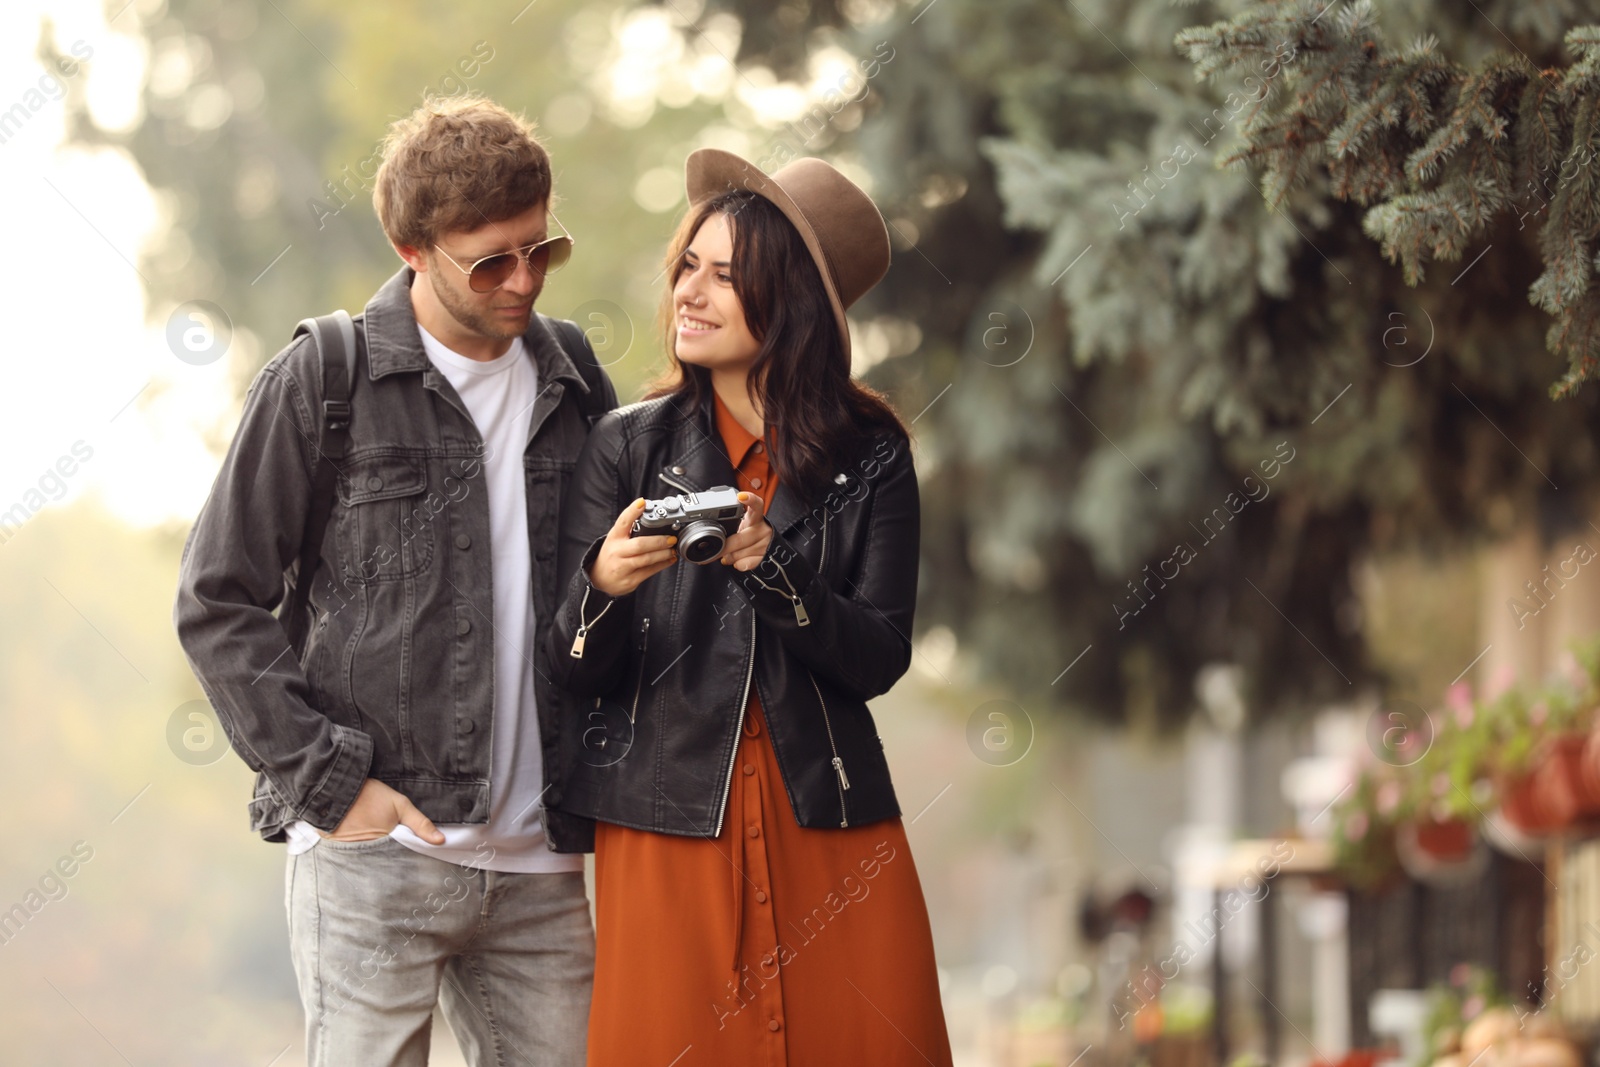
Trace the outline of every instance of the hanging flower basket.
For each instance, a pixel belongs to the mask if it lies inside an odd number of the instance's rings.
[[[1534,791],[1541,804],[1560,825],[1564,826],[1600,815],[1600,779],[1586,765],[1586,755],[1591,736],[1580,733],[1565,733],[1550,738],[1544,747],[1533,773]]]
[[[1600,726],[1598,726],[1587,735],[1583,747],[1581,762],[1581,775],[1586,790],[1590,796],[1600,797]]]
[[[1403,869],[1415,880],[1436,885],[1458,884],[1473,880],[1481,874],[1487,863],[1488,853],[1476,827],[1465,819],[1453,817],[1440,819],[1428,816],[1406,821],[1399,826],[1395,839],[1395,850]]]
[[[1565,825],[1559,813],[1550,809],[1545,803],[1541,793],[1536,787],[1537,775],[1532,772],[1503,780],[1500,785],[1501,811],[1505,818],[1514,828],[1523,833],[1537,836],[1551,833]]]
[[[1464,820],[1452,818],[1444,821],[1427,820],[1414,823],[1412,832],[1417,847],[1433,859],[1444,862],[1465,860],[1470,854],[1479,838],[1473,826]]]

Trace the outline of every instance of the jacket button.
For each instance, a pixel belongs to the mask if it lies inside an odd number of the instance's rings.
[[[762,903],[766,902],[767,896],[764,891],[757,891],[755,897],[758,903]]]
[[[457,619],[456,629],[457,635],[465,635],[469,633],[471,629],[471,623],[469,619],[465,618]]]
[[[835,474],[834,481],[836,484],[843,485],[847,483],[847,476],[843,473]]]
[[[760,489],[762,485],[762,479],[759,477],[754,477],[750,479],[751,488]]]
[[[760,835],[760,830],[758,826],[750,826],[748,829],[748,836],[751,838],[756,838]]]
[[[676,466],[671,467],[671,472],[675,475],[683,475],[687,472],[684,467],[675,465]]]
[[[454,540],[456,547],[463,550],[468,549],[471,544],[471,537],[463,533],[456,535]]]
[[[750,762],[743,765],[743,773],[748,776],[754,774],[754,766]]]
[[[781,1024],[778,1020],[774,1019],[769,1022],[768,1027],[770,1031],[776,1032],[781,1028]]]
[[[383,479],[376,475],[368,477],[367,484],[368,490],[376,491],[382,488],[383,484]]]
[[[464,734],[471,734],[475,729],[475,722],[472,720],[465,720],[460,725],[460,732]]]

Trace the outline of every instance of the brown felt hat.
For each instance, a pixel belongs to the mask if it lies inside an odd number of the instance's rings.
[[[886,275],[890,261],[890,243],[884,220],[869,195],[828,163],[815,157],[800,157],[769,175],[734,153],[708,148],[691,152],[686,163],[686,186],[691,205],[726,192],[747,191],[761,196],[777,206],[798,231],[816,263],[834,311],[846,359],[851,355],[846,310]]]

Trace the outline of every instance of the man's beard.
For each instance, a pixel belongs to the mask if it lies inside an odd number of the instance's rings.
[[[452,288],[440,280],[443,275],[438,269],[428,271],[434,291],[441,305],[465,328],[481,336],[498,340],[511,340],[521,336],[526,332],[532,313],[531,305],[527,316],[518,321],[494,316],[492,312],[472,305]]]

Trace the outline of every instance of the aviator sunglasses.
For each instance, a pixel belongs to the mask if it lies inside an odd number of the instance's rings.
[[[552,274],[569,261],[574,240],[570,235],[562,234],[512,251],[488,255],[465,267],[436,244],[434,248],[454,266],[468,275],[469,286],[474,292],[487,293],[496,290],[508,281],[514,273],[519,259],[526,260],[532,273],[546,275]],[[558,226],[562,226],[552,213],[549,218]]]

